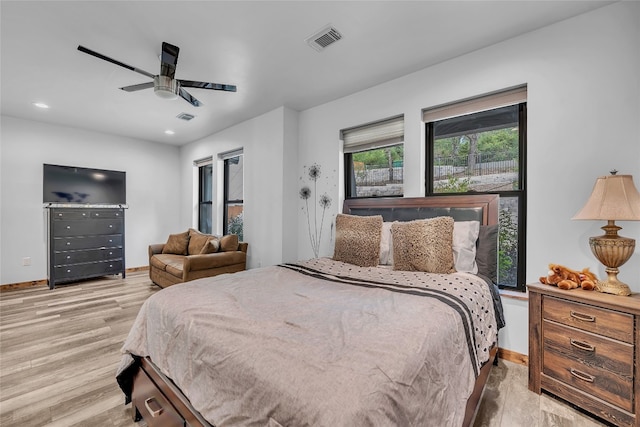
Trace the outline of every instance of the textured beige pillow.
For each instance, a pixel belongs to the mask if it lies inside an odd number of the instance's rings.
[[[220,245],[219,241],[217,237],[214,237],[209,240],[206,243],[202,249],[200,253],[200,254],[204,254],[215,253],[219,251]]]
[[[220,251],[238,251],[239,241],[238,235],[232,234],[230,235],[226,235],[222,236],[219,240],[220,247]]]
[[[373,266],[377,266],[379,261],[382,224],[383,222],[382,216],[359,216],[343,214],[338,214],[336,218],[336,236],[333,260],[336,260],[364,267]]]
[[[191,228],[190,227],[189,232],[188,255],[200,254],[207,243],[210,239],[214,238],[214,236],[202,233],[195,229]]]
[[[455,272],[452,245],[454,220],[450,217],[436,217],[436,218],[393,223],[392,227],[393,253],[393,270],[420,271],[446,274]]]
[[[164,254],[168,254],[187,255],[189,239],[189,231],[185,231],[187,232],[176,234],[171,234],[168,239],[163,248],[162,253]]]

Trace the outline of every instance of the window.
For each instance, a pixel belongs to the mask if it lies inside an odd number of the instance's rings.
[[[342,130],[340,137],[344,144],[344,154],[346,198],[390,196],[403,196],[404,124],[403,115],[393,118],[370,124],[348,129]]]
[[[243,154],[235,154],[224,157],[224,209],[223,214],[224,234],[237,234],[240,241],[243,241]]]
[[[422,113],[426,124],[426,194],[485,192],[500,195],[498,284],[504,288],[510,288],[525,291],[526,207],[525,165],[526,153],[526,86],[428,110]]]
[[[212,158],[208,158],[196,162],[195,164],[198,169],[198,230],[203,233],[210,234],[212,233],[212,203],[213,181],[212,176],[213,172],[212,163]]]

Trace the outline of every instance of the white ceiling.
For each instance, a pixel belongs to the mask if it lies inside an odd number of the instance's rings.
[[[5,115],[178,145],[193,141],[281,106],[302,111],[429,66],[611,3],[606,1],[276,1],[11,1],[1,0],[1,113]],[[147,77],[77,51],[79,44],[130,65],[158,75],[162,40],[181,47],[175,78],[237,85],[237,93],[196,89],[188,90],[205,105],[195,108],[182,99],[165,100],[155,96],[152,89],[129,93],[118,87],[147,82]],[[305,38],[330,23],[341,32],[343,39],[319,53],[305,43]],[[183,111],[197,117],[188,123],[175,117]],[[37,109],[31,104],[38,101],[50,104],[49,110]],[[175,130],[175,135],[165,135],[165,129]]]

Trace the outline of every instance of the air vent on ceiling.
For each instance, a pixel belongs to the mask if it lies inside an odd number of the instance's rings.
[[[305,39],[305,40],[311,47],[317,51],[321,51],[330,45],[336,42],[342,38],[340,32],[331,25],[328,25],[323,28],[317,32]]]
[[[176,116],[176,117],[183,120],[188,121],[189,121],[196,117],[195,116],[187,113],[181,113]]]

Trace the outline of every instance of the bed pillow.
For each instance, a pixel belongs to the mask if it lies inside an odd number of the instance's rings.
[[[454,223],[452,248],[453,252],[455,268],[457,272],[465,272],[475,274],[479,271],[476,262],[476,245],[478,238],[480,225],[479,221],[456,221]]]
[[[365,267],[377,266],[379,262],[381,234],[383,220],[381,215],[371,216],[360,216],[344,214],[338,214],[336,217],[336,238],[333,258],[334,260]]]
[[[393,265],[393,250],[391,234],[391,228],[392,222],[383,222],[381,232],[380,252],[379,265]]]
[[[476,252],[476,262],[478,269],[477,274],[482,275],[497,283],[497,270],[498,238],[499,226],[497,225],[480,226]]]
[[[202,233],[195,229],[191,228],[190,227],[189,231],[188,255],[200,254],[202,250],[209,240],[213,238],[214,236],[207,234]]]
[[[218,251],[220,247],[219,239],[216,237],[212,237],[214,238],[209,239],[203,247],[200,252],[200,254],[205,254],[214,253],[218,252]]]
[[[187,255],[189,239],[189,231],[183,232],[185,233],[171,234],[169,237],[163,248],[162,253],[164,254],[168,254]]]
[[[450,217],[436,217],[436,218],[393,223],[392,227],[393,255],[393,270],[420,271],[446,274],[455,272],[452,245],[454,220]]]

